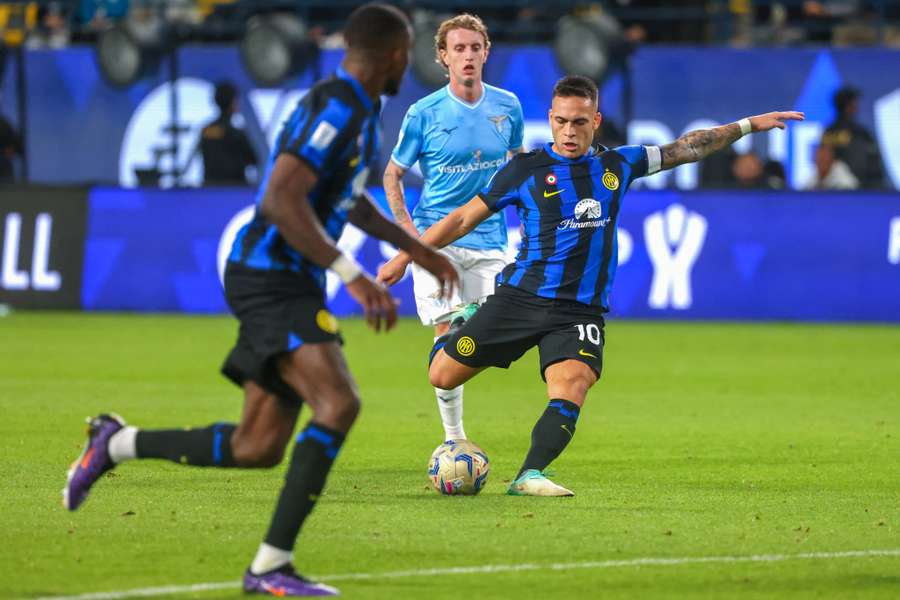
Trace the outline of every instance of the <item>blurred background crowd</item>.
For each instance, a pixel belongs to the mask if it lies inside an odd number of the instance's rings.
[[[475,1],[465,2],[452,0],[413,2],[408,0],[396,2],[411,14],[415,23],[427,23],[438,15],[466,11],[478,13],[486,23],[495,44],[529,44],[560,47],[560,31],[570,16],[586,17],[608,35],[608,44],[601,50],[613,57],[629,56],[637,48],[661,44],[735,48],[771,47],[856,46],[900,47],[900,0],[608,0],[599,2]],[[0,48],[0,77],[4,53],[14,49],[59,49],[74,45],[97,45],[102,69],[104,34],[127,25],[130,38],[156,40],[172,35],[181,43],[201,44],[238,43],[245,37],[248,22],[266,13],[295,15],[305,43],[318,49],[341,48],[341,21],[356,3],[339,0],[57,0],[38,2],[0,2],[0,30],[7,50]],[[844,84],[830,98],[835,114],[814,149],[814,173],[792,185],[797,189],[877,189],[890,187],[875,135],[857,119],[863,90]],[[242,92],[232,81],[219,81],[211,100],[218,115],[200,130],[194,151],[203,158],[205,184],[253,184],[257,165],[264,159],[241,130],[238,106]],[[740,152],[730,149],[707,160],[700,168],[699,187],[746,189],[780,189],[786,187],[785,165],[751,150]],[[0,115],[0,181],[14,181],[16,161],[26,153],[23,138],[12,121]],[[595,141],[608,147],[627,143],[626,124],[607,118]],[[126,64],[127,49],[109,42],[115,66]],[[437,85],[442,74],[432,74]],[[591,60],[586,54],[575,60]]]
[[[402,1],[396,2],[415,16],[416,10],[477,11],[497,41],[521,43],[545,43],[553,41],[556,21],[564,11],[603,11],[622,25],[628,41],[634,43],[672,43],[749,45],[821,43],[840,45],[900,45],[900,3],[893,0],[653,0],[607,0],[598,2],[552,3],[533,0],[477,1]],[[225,40],[236,34],[237,17],[249,10],[296,10],[306,22],[315,24],[314,33],[321,43],[331,46],[341,45],[339,30],[349,7],[358,3],[341,0],[55,0],[29,3],[36,25],[26,43],[30,46],[60,47],[72,42],[89,41],[110,23],[129,18],[141,18],[140,12],[162,13],[167,21],[203,27],[192,29],[190,36],[200,41]]]

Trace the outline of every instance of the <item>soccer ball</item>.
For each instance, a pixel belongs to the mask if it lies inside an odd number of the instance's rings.
[[[448,440],[437,447],[430,458],[428,469],[428,474],[436,490],[445,495],[475,495],[484,487],[490,470],[489,459],[478,446],[467,440]]]

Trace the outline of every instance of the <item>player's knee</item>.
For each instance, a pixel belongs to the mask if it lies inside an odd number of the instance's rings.
[[[429,369],[429,378],[431,385],[439,389],[450,390],[458,386],[458,382],[454,381],[452,374],[448,373],[445,369],[441,369],[436,360]]]
[[[343,391],[322,399],[315,411],[316,421],[333,428],[343,431],[349,430],[358,416],[361,409],[361,402],[357,394],[351,391]]]
[[[553,377],[548,377],[548,389],[550,397],[566,399],[579,405],[583,404],[587,394],[596,381],[596,376],[593,371],[579,370],[568,370],[558,373],[554,373]]]

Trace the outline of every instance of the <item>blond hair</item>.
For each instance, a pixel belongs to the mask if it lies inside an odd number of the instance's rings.
[[[489,49],[491,44],[489,38],[486,27],[481,19],[475,15],[464,13],[445,20],[439,26],[434,38],[436,58],[435,61],[446,68],[447,66],[442,59],[440,54],[441,50],[447,50],[447,36],[450,31],[456,29],[466,29],[481,34],[484,40],[485,48]]]

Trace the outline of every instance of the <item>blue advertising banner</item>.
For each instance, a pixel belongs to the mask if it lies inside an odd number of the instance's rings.
[[[613,317],[684,319],[751,319],[900,321],[900,194],[845,194],[682,192],[635,191],[628,194],[618,226],[619,268],[611,299]],[[220,280],[224,261],[237,229],[252,215],[253,191],[245,189],[129,190],[98,188],[90,192],[81,298],[85,310],[123,310],[215,313],[226,311]],[[393,249],[349,225],[339,243],[372,273],[393,254]],[[327,292],[330,306],[337,315],[359,314],[358,308],[331,274]],[[415,315],[410,275],[394,288],[403,315]],[[511,253],[519,239],[517,219],[510,215]]]
[[[97,182],[128,187],[138,186],[139,172],[161,171],[160,184],[197,186],[202,182],[202,166],[196,151],[198,132],[217,113],[211,99],[214,82],[229,78],[242,90],[241,120],[263,162],[280,124],[316,78],[333,72],[343,54],[336,50],[325,50],[315,67],[278,89],[256,88],[241,66],[236,47],[183,47],[178,54],[179,77],[174,88],[169,82],[168,66],[125,90],[110,87],[101,77],[92,48],[76,47],[60,50],[29,50],[26,57],[29,122],[26,136],[31,181],[47,183]],[[900,49],[732,49],[653,46],[639,49],[631,59],[634,104],[630,123],[623,123],[622,78],[615,75],[604,85],[601,108],[606,118],[627,133],[630,143],[665,144],[684,132],[775,109],[805,110],[808,119],[781,131],[743,138],[736,146],[739,152],[753,151],[784,164],[790,184],[802,188],[813,173],[813,149],[834,115],[831,99],[834,91],[844,84],[862,89],[859,120],[877,139],[887,171],[886,187],[900,190]],[[513,91],[520,99],[526,121],[525,145],[529,148],[550,138],[546,116],[554,81],[562,74],[549,47],[499,47],[492,49],[486,70],[486,81]],[[394,144],[402,118],[409,105],[430,92],[411,75],[406,78],[398,96],[385,99],[383,121],[385,127],[383,161]],[[652,189],[695,189],[699,180],[697,165],[686,165],[647,179],[642,185]],[[9,114],[13,108],[14,86],[8,70],[0,85],[1,106]],[[176,94],[175,136],[171,135],[173,90]]]

